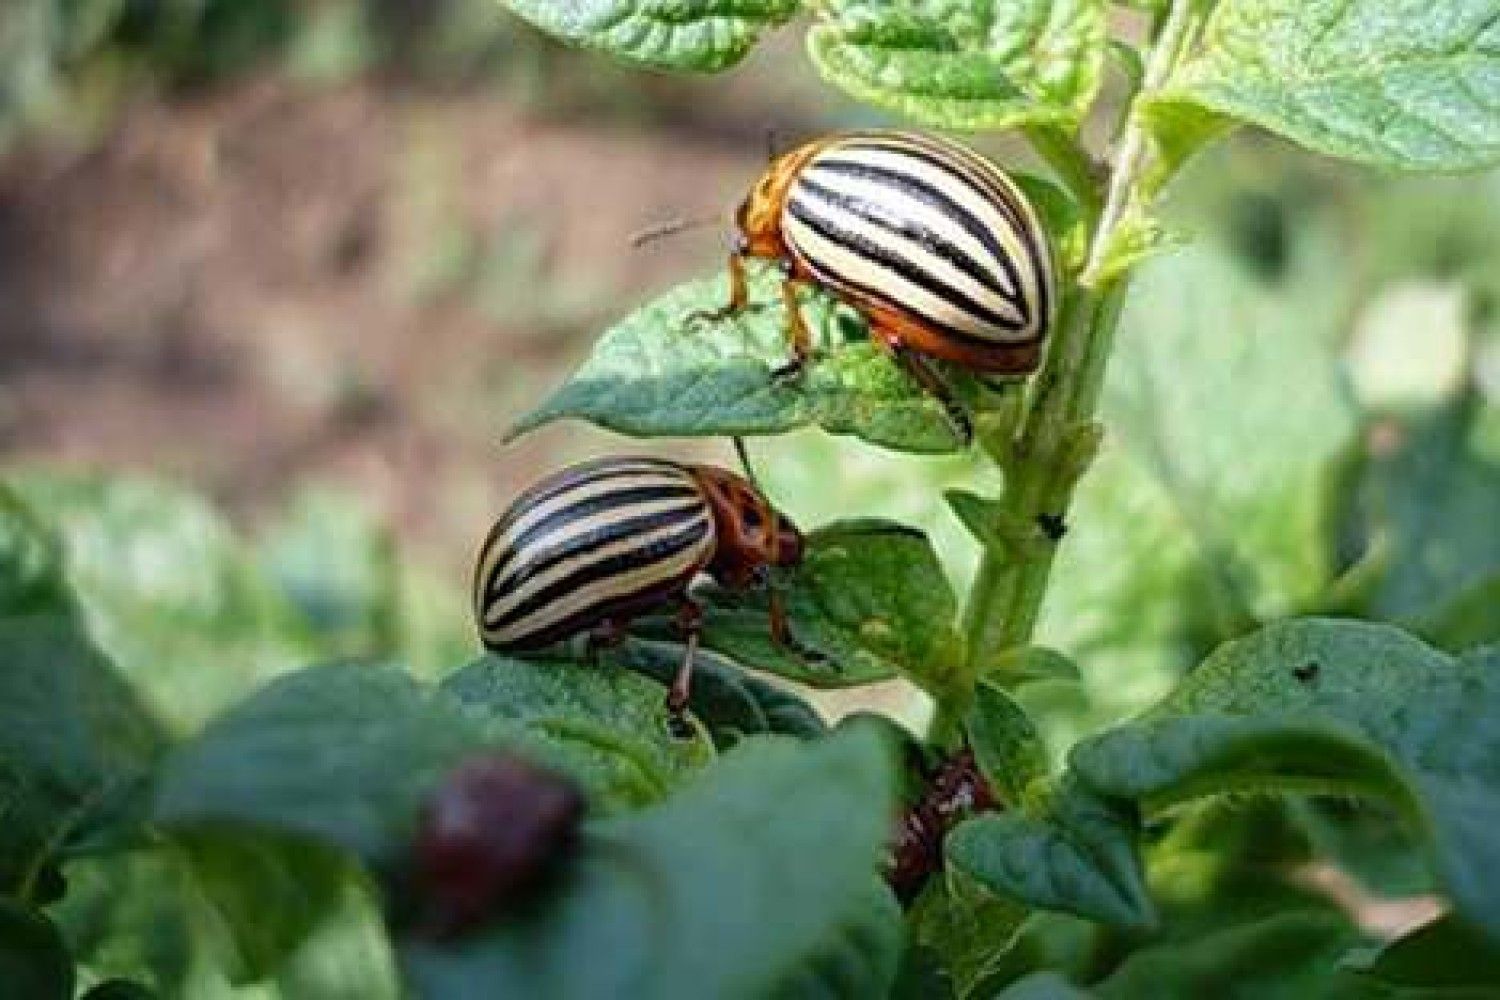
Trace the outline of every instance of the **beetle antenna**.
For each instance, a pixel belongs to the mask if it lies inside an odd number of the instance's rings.
[[[746,478],[756,490],[764,495],[755,473],[749,457],[747,446],[742,436],[734,435],[731,440]]]
[[[687,218],[678,218],[643,228],[631,234],[629,241],[633,247],[638,249],[658,240],[677,235],[683,232],[716,224],[721,221],[720,216],[716,214]]]
[[[774,161],[780,152],[778,139],[779,139],[776,127],[772,125],[766,127],[765,136],[767,159],[768,162]]]

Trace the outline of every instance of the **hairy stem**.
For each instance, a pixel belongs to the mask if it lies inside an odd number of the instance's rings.
[[[1039,614],[1075,485],[1092,460],[1100,432],[1093,422],[1116,327],[1128,285],[1128,275],[1109,275],[1108,262],[1118,234],[1135,199],[1147,156],[1146,137],[1132,114],[1118,144],[1101,198],[1097,181],[1091,199],[1082,200],[1094,225],[1086,265],[1066,297],[1046,363],[1031,391],[1028,409],[1013,447],[996,456],[1008,475],[1000,513],[1009,526],[1023,525],[1034,532],[1034,545],[986,548],[965,614],[971,672],[977,673],[996,654],[1030,641]],[[1138,101],[1160,88],[1181,55],[1190,29],[1192,0],[1174,0],[1155,34]],[[1076,163],[1061,155],[1052,136],[1030,138],[1071,188],[1079,182]]]

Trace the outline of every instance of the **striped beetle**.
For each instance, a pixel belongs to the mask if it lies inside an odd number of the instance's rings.
[[[942,359],[984,374],[1027,374],[1036,368],[1057,307],[1055,264],[1049,235],[1023,193],[1005,173],[974,151],[945,139],[898,131],[845,133],[815,140],[777,157],[735,213],[737,232],[730,258],[731,298],[726,309],[698,316],[722,320],[748,305],[744,258],[776,259],[783,266],[782,300],[788,312],[792,359],[777,375],[795,373],[806,363],[812,337],[797,307],[796,284],[819,285],[861,312],[876,342],[884,345],[917,383],[941,402],[964,440],[971,438],[969,419],[920,356]]]
[[[588,633],[591,652],[624,639],[624,628],[635,615],[675,603],[687,651],[666,700],[677,728],[687,701],[702,612],[687,591],[699,573],[708,573],[726,587],[769,586],[769,567],[795,566],[802,560],[803,535],[743,477],[712,466],[683,464],[647,457],[614,456],[574,465],[544,479],[522,494],[492,527],[481,548],[474,580],[474,606],[484,646],[502,652],[535,650],[571,637]],[[794,643],[777,590],[770,589],[770,630],[775,641],[810,659],[821,656]]]

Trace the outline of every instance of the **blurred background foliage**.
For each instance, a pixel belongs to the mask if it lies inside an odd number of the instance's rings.
[[[483,0],[6,0],[0,21],[0,519],[30,517],[52,527],[89,626],[165,724],[185,733],[275,674],[316,660],[399,659],[437,676],[471,658],[466,561],[489,520],[524,483],[566,460],[619,447],[618,439],[580,427],[551,428],[502,449],[503,429],[581,357],[602,325],[651,293],[719,266],[722,242],[712,230],[633,252],[627,238],[644,224],[730,205],[763,159],[766,128],[790,137],[872,119],[826,95],[779,38],[722,81],[663,79],[560,50]],[[1500,175],[1413,181],[1332,165],[1247,134],[1198,161],[1172,193],[1170,220],[1193,244],[1149,263],[1131,297],[1106,393],[1106,451],[1081,488],[1040,636],[1079,661],[1083,682],[1039,681],[1021,689],[1059,757],[1076,737],[1143,707],[1220,642],[1286,613],[1351,614],[1399,622],[1453,651],[1500,635]],[[230,991],[212,927],[192,919],[191,885],[177,897],[170,856],[78,867],[61,922],[101,978],[145,957],[164,990],[193,996],[393,996],[385,947],[360,899],[265,989]],[[976,553],[936,489],[972,482],[968,459],[903,457],[807,432],[753,447],[770,494],[806,526],[857,513],[896,517],[929,529],[956,583],[972,575]],[[1276,814],[1370,893],[1407,898],[1428,888],[1421,863],[1379,809],[1291,803]],[[1062,917],[1032,922],[1018,954],[1097,964],[1105,945]],[[833,712],[871,703],[916,720],[924,710],[913,692],[900,687],[824,700]],[[730,461],[722,444],[698,441],[660,450]],[[1189,920],[1192,891],[1221,892],[1209,876],[1174,882]],[[1155,847],[1176,869],[1191,871],[1191,843]]]

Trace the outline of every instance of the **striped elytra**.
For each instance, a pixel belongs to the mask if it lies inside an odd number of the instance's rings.
[[[771,586],[770,567],[795,567],[803,558],[804,540],[797,528],[775,510],[747,479],[718,468],[644,457],[607,457],[566,468],[526,490],[492,527],[481,548],[474,578],[474,608],[483,645],[501,653],[535,650],[577,635],[588,634],[591,649],[622,639],[630,618],[647,611],[674,610],[684,643],[683,660],[665,698],[673,733],[690,733],[684,721],[702,614],[688,589],[701,572],[730,588],[763,587],[769,591],[768,625],[773,642],[808,660],[823,660],[823,654],[797,643],[789,628],[780,593]]]
[[[609,621],[630,616],[684,591],[688,583],[712,558],[716,545],[715,525],[709,501],[688,467],[651,458],[613,457],[573,466],[545,479],[521,495],[492,528],[482,548],[475,579],[475,607],[484,644],[499,651],[535,649]]]
[[[783,265],[782,301],[787,309],[792,359],[777,371],[778,376],[799,371],[811,355],[811,335],[797,307],[796,285],[817,285],[857,309],[866,320],[873,341],[884,346],[915,381],[943,405],[961,439],[973,436],[969,420],[942,380],[922,359],[938,358],[982,374],[1023,375],[1036,369],[1057,309],[1058,292],[1053,251],[1047,230],[1020,188],[1006,174],[979,154],[948,140],[900,131],[840,134],[809,142],[775,159],[736,212],[738,239],[730,260],[730,301],[724,309],[702,315],[720,319],[744,309],[750,300],[744,262],[749,257],[776,260]]]
[[[781,212],[782,236],[790,253],[822,285],[859,303],[885,307],[906,314],[938,335],[922,346],[924,352],[982,368],[995,347],[1034,344],[1044,339],[1051,321],[1055,292],[1051,251],[1047,235],[1023,194],[1002,171],[958,144],[905,133],[871,133],[843,136],[819,145],[792,177]]]

